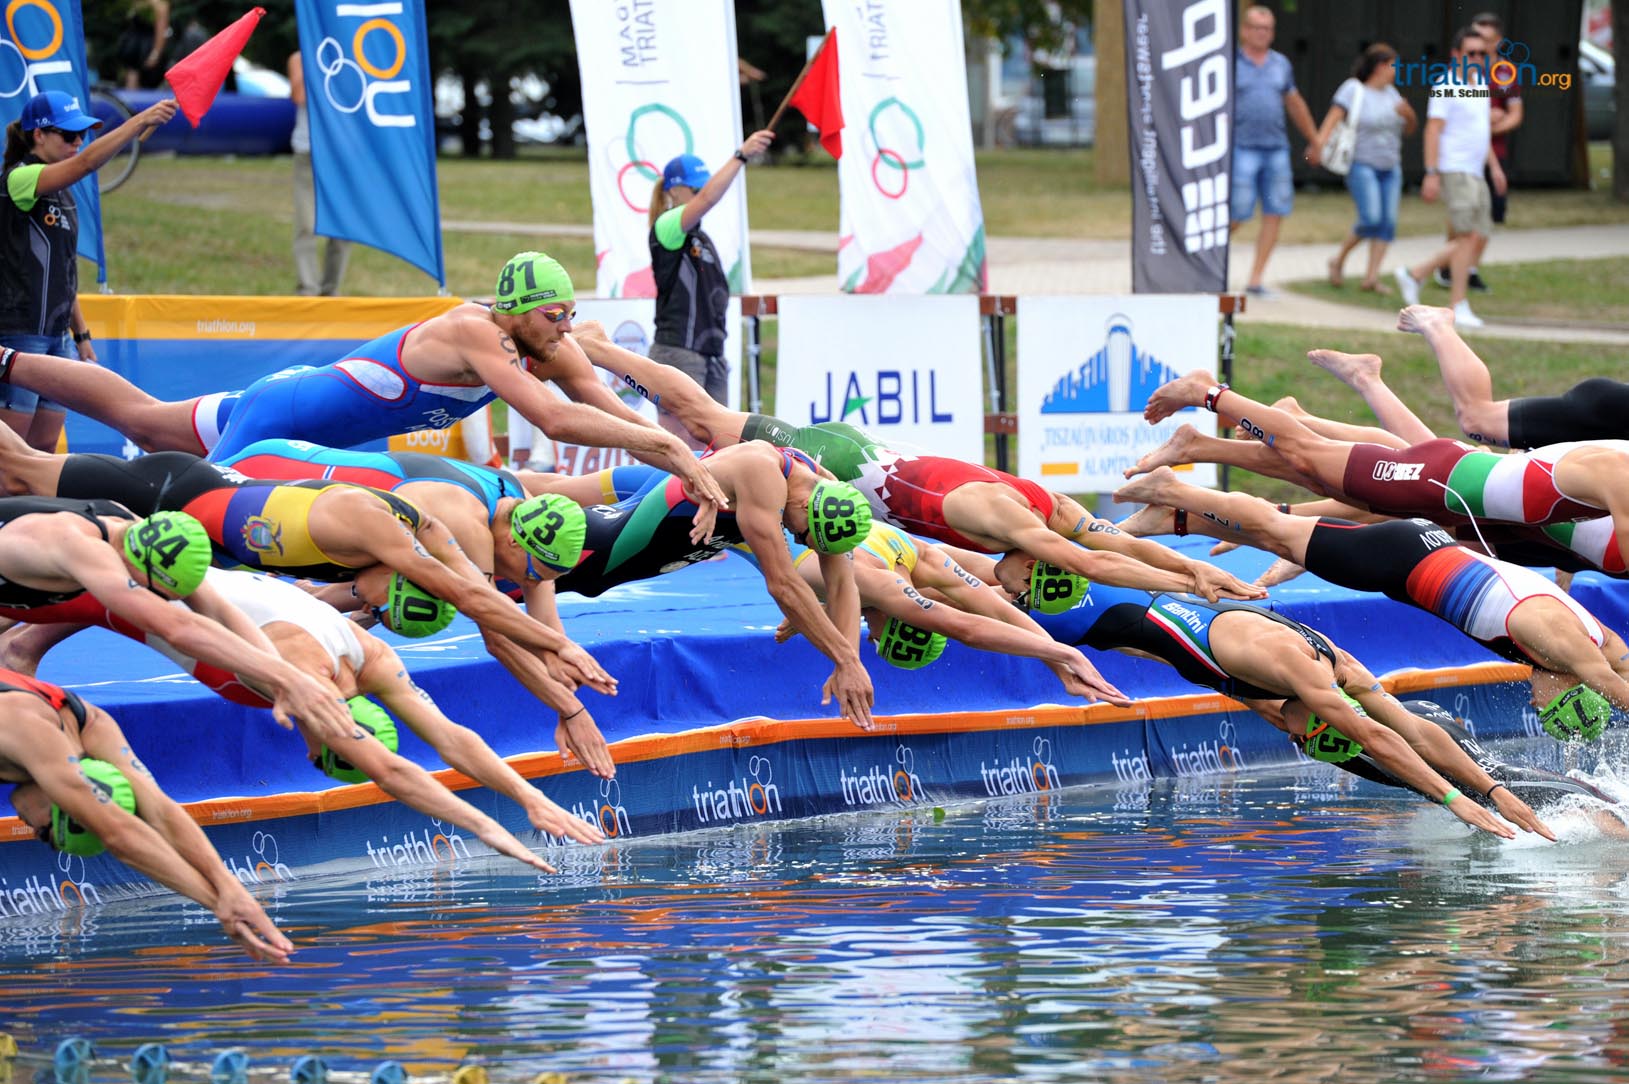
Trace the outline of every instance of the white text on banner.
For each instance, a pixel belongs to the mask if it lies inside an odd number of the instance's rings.
[[[1124,483],[1124,471],[1187,422],[1208,435],[1217,432],[1214,414],[1186,409],[1155,426],[1144,421],[1142,411],[1152,391],[1193,368],[1214,366],[1218,331],[1217,301],[1213,295],[1137,296],[1131,297],[1023,297],[1018,301],[1018,416],[1021,476],[1063,493],[1111,492]],[[1207,487],[1215,484],[1215,466],[1207,464],[1184,469],[1184,479]]]
[[[838,420],[857,426],[891,448],[983,462],[983,412],[979,305],[977,297],[782,297],[779,302],[779,335],[775,415],[796,426]]]

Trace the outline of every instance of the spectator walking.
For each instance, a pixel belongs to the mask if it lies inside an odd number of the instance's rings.
[[[102,124],[81,110],[77,98],[60,91],[46,91],[28,100],[19,118],[7,127],[0,191],[0,346],[33,353],[92,362],[97,360],[90,330],[78,303],[77,206],[71,186],[90,175],[133,139],[173,118],[177,104],[168,98],[133,116],[117,128],[85,145],[86,132]],[[0,419],[37,450],[55,451],[65,417],[63,407],[12,384],[0,383]]]
[[[315,231],[316,204],[306,92],[301,54],[296,50],[288,59],[287,68],[291,98],[296,110],[291,146],[293,152],[294,226],[293,254],[297,279],[296,294],[302,296],[334,296],[338,294],[349,256],[350,242],[335,238],[327,238],[320,270],[318,264],[318,236]]]
[[[1345,183],[1356,205],[1357,221],[1329,264],[1329,281],[1336,286],[1342,285],[1346,257],[1364,240],[1369,240],[1368,263],[1360,288],[1377,293],[1391,292],[1378,280],[1385,253],[1395,235],[1402,180],[1400,161],[1402,137],[1413,134],[1419,120],[1414,110],[1394,87],[1396,51],[1384,43],[1369,45],[1354,65],[1352,75],[1336,90],[1315,144],[1320,157],[1338,126],[1355,117],[1357,139]]]
[[[1450,300],[1459,328],[1478,328],[1485,324],[1471,309],[1466,298],[1470,268],[1479,263],[1492,231],[1491,192],[1504,192],[1507,184],[1502,168],[1491,149],[1490,98],[1485,94],[1465,94],[1461,91],[1486,91],[1481,74],[1486,70],[1488,47],[1481,33],[1471,26],[1456,32],[1450,51],[1449,73],[1446,81],[1431,87],[1423,149],[1426,175],[1420,193],[1428,203],[1442,197],[1448,212],[1450,241],[1446,249],[1414,267],[1399,267],[1394,274],[1407,305],[1419,304],[1420,283],[1442,262],[1451,268]]]
[[[1235,68],[1235,124],[1230,229],[1235,231],[1254,214],[1258,199],[1262,209],[1262,221],[1246,291],[1253,295],[1268,296],[1262,277],[1279,235],[1282,219],[1292,212],[1294,191],[1289,142],[1285,122],[1286,112],[1309,145],[1305,158],[1317,165],[1317,129],[1305,100],[1298,92],[1288,57],[1271,49],[1277,21],[1270,9],[1256,4],[1244,11]]]

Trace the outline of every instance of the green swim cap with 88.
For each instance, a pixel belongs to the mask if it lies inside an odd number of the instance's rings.
[[[1049,615],[1065,613],[1085,601],[1090,581],[1080,575],[1044,561],[1037,560],[1033,565],[1030,578],[1029,601],[1031,609]]]
[[[371,734],[392,754],[399,750],[399,736],[393,719],[386,711],[364,696],[359,695],[349,699],[346,704],[356,724]],[[323,745],[312,763],[324,773],[337,780],[349,783],[361,783],[370,780],[367,775]]]
[[[1556,696],[1540,712],[1540,720],[1546,732],[1557,740],[1564,741],[1574,737],[1592,741],[1601,737],[1612,713],[1612,705],[1603,695],[1581,683]]]
[[[132,787],[124,773],[115,765],[94,758],[82,757],[77,764],[80,774],[97,793],[98,800],[115,804],[129,813],[135,814],[136,803]],[[53,803],[51,809],[49,841],[52,846],[63,852],[83,857],[90,857],[103,853],[105,847],[102,840]]]
[[[890,618],[876,642],[877,654],[892,666],[907,670],[920,669],[936,661],[943,652],[947,644],[946,636],[911,625],[896,618]]]
[[[1345,735],[1332,724],[1322,720],[1314,713],[1309,713],[1307,724],[1307,736],[1303,750],[1308,757],[1324,762],[1337,764],[1351,759],[1363,752],[1362,744]],[[1366,716],[1366,711],[1356,699],[1341,691],[1340,696],[1361,716]]]
[[[530,556],[555,571],[565,573],[575,567],[581,557],[586,537],[586,514],[576,502],[560,494],[545,494],[525,500],[514,506],[511,513],[511,534]]]
[[[508,261],[500,272],[496,285],[494,310],[503,314],[519,315],[546,304],[557,303],[570,304],[574,299],[574,290],[570,277],[558,261],[541,252],[528,251],[517,254]]]
[[[387,606],[380,614],[382,622],[394,632],[405,637],[420,638],[432,635],[447,628],[457,612],[453,605],[431,594],[409,580],[398,572],[394,572],[390,581]]]
[[[808,544],[818,552],[833,555],[847,553],[863,543],[872,526],[872,512],[869,504],[857,488],[845,482],[823,480],[814,485],[808,504]]]
[[[147,572],[149,584],[165,587],[181,598],[188,596],[202,584],[213,557],[211,541],[207,531],[197,519],[187,513],[175,511],[161,511],[136,522],[126,529],[123,542],[124,552],[132,563]]]

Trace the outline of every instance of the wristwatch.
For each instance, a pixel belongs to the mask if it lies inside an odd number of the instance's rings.
[[[1439,171],[1436,167],[1427,167],[1424,172],[1424,176],[1431,176],[1438,175]]]
[[[738,149],[734,153],[733,157],[744,165],[749,163],[749,158]]]
[[[93,338],[92,333],[88,330],[82,333],[73,331],[72,336],[73,341],[76,345],[89,341]]]

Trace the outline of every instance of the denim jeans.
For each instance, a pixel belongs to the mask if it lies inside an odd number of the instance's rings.
[[[12,334],[0,335],[0,345],[23,352],[63,358],[79,361],[79,355],[68,332],[59,337],[33,334]],[[32,392],[7,382],[0,384],[0,408],[30,415],[40,409],[65,413],[65,408]]]
[[[1394,240],[1402,185],[1401,167],[1382,170],[1354,161],[1347,176],[1346,183],[1356,206],[1357,220],[1353,227],[1353,234],[1360,238],[1390,242]]]
[[[1235,147],[1233,153],[1233,170],[1230,213],[1232,221],[1243,222],[1252,217],[1259,197],[1263,215],[1288,216],[1293,209],[1294,185],[1288,145],[1282,148],[1270,149]]]

